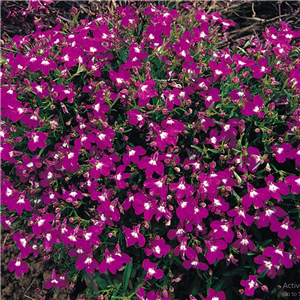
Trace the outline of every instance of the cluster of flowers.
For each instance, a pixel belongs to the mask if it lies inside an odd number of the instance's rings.
[[[44,287],[49,289],[66,287],[81,274],[91,275],[105,287],[93,292],[101,299],[112,294],[135,299],[172,299],[180,284],[190,285],[186,274],[195,274],[196,284],[188,291],[191,299],[200,296],[206,299],[225,299],[225,295],[239,294],[262,296],[267,292],[276,292],[278,281],[267,281],[279,277],[299,262],[300,250],[299,209],[300,171],[300,69],[299,50],[295,41],[300,34],[281,22],[281,29],[269,28],[264,32],[264,41],[256,39],[224,49],[219,48],[226,39],[226,30],[235,23],[223,19],[218,13],[209,14],[201,10],[193,11],[189,5],[185,5],[186,13],[182,15],[161,5],[150,6],[142,12],[129,7],[119,8],[116,15],[83,21],[70,27],[58,25],[50,30],[39,30],[27,36],[15,36],[4,41],[1,74],[2,121],[0,134],[2,167],[1,171],[2,225],[11,232],[11,244],[2,248],[15,247],[21,252],[7,267],[19,276],[28,271],[25,259],[30,255],[53,261],[57,265]],[[124,275],[121,284],[108,285],[118,272]]]

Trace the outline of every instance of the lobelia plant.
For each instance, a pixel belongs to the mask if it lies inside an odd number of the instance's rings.
[[[266,28],[263,37],[237,43],[231,48],[221,49],[222,42],[227,41],[226,30],[235,23],[223,19],[219,13],[210,14],[184,5],[185,13],[159,5],[149,5],[144,11],[127,6],[118,8],[116,14],[77,21],[78,14],[72,23],[59,25],[44,31],[38,25],[36,32],[24,37],[4,38],[1,59],[1,82],[2,116],[0,136],[1,142],[1,222],[10,235],[2,250],[13,248],[20,252],[8,265],[9,270],[19,276],[29,271],[26,261],[29,256],[42,257],[46,266],[54,266],[50,278],[45,281],[45,289],[73,288],[76,281],[85,279],[88,284],[82,295],[88,299],[223,299],[259,299],[282,298],[282,285],[290,269],[295,272],[300,258],[300,224],[299,220],[300,164],[300,86],[299,31],[293,31],[287,23],[280,22],[280,28]],[[29,1],[32,8],[38,10],[39,1]]]

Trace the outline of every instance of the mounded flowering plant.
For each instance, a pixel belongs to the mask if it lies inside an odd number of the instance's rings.
[[[209,14],[202,10],[193,10],[186,4],[184,13],[158,5],[150,5],[144,10],[135,10],[130,6],[118,8],[115,15],[99,16],[92,20],[85,19],[47,29],[38,26],[36,32],[24,37],[16,36],[4,39],[1,60],[1,200],[1,223],[11,233],[1,251],[13,246],[19,254],[8,263],[8,269],[20,276],[29,271],[26,260],[31,256],[54,264],[51,276],[45,283],[45,289],[74,288],[74,282],[85,279],[87,286],[83,293],[87,299],[254,299],[280,298],[283,291],[281,287],[292,271],[296,274],[300,256],[300,193],[300,86],[299,31],[292,30],[288,24],[281,22],[279,28],[266,28],[262,40],[255,38],[225,49],[219,48],[226,39],[226,32],[234,23],[222,18],[219,13]]]

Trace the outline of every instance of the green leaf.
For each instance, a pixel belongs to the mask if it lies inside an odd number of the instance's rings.
[[[272,242],[272,239],[269,239],[265,241],[260,244],[260,246],[264,247],[265,246],[266,246]]]
[[[97,284],[102,290],[107,288],[107,283],[104,279],[99,276],[98,275],[95,279],[95,280]]]
[[[126,291],[128,286],[131,273],[133,263],[132,262],[132,258],[130,262],[130,263],[127,264],[123,274],[123,290]]]
[[[203,153],[203,150],[199,147],[192,145],[190,146],[198,151],[198,152]]]
[[[266,276],[268,269],[266,269],[262,274],[258,275],[257,274],[257,278],[262,278]]]

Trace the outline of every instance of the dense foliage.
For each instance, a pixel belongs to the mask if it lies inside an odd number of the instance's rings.
[[[76,14],[73,23],[49,29],[37,27],[37,31],[27,36],[16,36],[4,40],[1,61],[1,107],[2,211],[1,222],[11,233],[11,244],[3,248],[16,247],[20,254],[8,264],[8,269],[19,276],[28,271],[26,259],[31,255],[55,262],[55,268],[44,288],[57,289],[73,286],[77,279],[85,278],[89,285],[84,294],[86,298],[105,299],[220,299],[257,299],[284,298],[283,283],[289,280],[288,272],[295,271],[300,257],[300,224],[299,220],[300,198],[300,109],[299,105],[300,85],[299,32],[293,31],[287,23],[281,22],[281,28],[270,27],[264,31],[264,40],[241,41],[231,48],[222,49],[228,28],[235,23],[223,19],[218,13],[209,14],[200,10],[193,11],[188,4],[183,14],[160,5],[150,6],[145,11],[136,11],[129,6],[118,9],[116,14],[78,22]]]

